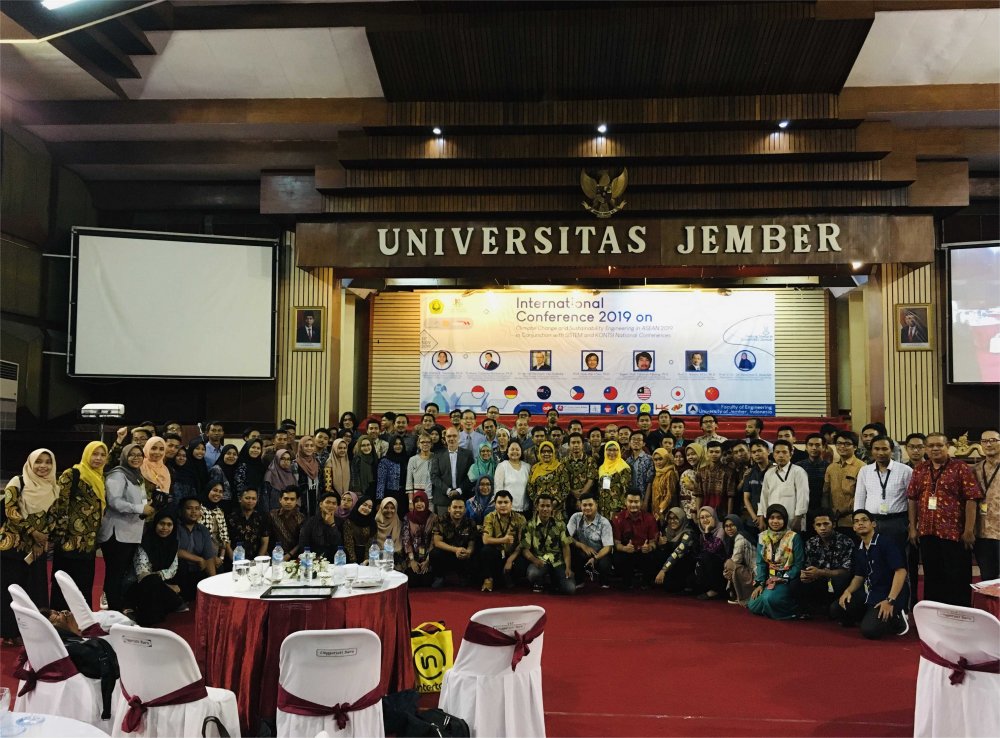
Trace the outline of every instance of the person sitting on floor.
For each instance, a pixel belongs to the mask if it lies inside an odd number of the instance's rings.
[[[737,604],[744,607],[753,589],[756,547],[745,533],[742,519],[735,513],[726,516],[723,526],[726,537],[725,544],[728,557],[724,564],[723,575],[726,580],[730,604]]]
[[[853,530],[862,540],[855,549],[852,565],[853,579],[830,609],[831,618],[839,621],[848,628],[860,621],[862,634],[865,638],[878,640],[888,633],[903,635],[909,630],[908,616],[903,607],[905,601],[898,601],[907,580],[906,560],[899,548],[887,539],[880,540],[873,514],[860,508],[852,514]]]
[[[482,591],[487,592],[492,591],[495,581],[501,577],[508,588],[512,587],[515,575],[523,576],[526,568],[526,559],[520,556],[520,543],[527,521],[521,513],[513,511],[513,498],[508,490],[499,490],[494,499],[495,509],[486,515],[482,529],[482,547],[480,551],[480,563],[484,577]]]
[[[167,615],[184,607],[181,585],[174,581],[179,569],[179,553],[178,533],[183,526],[177,526],[173,517],[167,510],[158,512],[144,530],[141,542],[136,550],[131,569],[126,572],[123,589],[126,594],[126,600],[132,607],[123,612],[134,619],[137,624],[144,627],[155,626],[164,620]],[[186,498],[184,506],[185,510],[199,504],[196,498]],[[207,535],[208,542],[211,546],[211,538]]]
[[[541,492],[535,500],[535,517],[527,524],[521,544],[522,554],[529,562],[527,577],[535,593],[542,592],[547,578],[553,588],[564,594],[573,594],[576,588],[572,569],[570,549],[571,539],[564,524],[554,518],[555,498],[546,492]]]
[[[192,602],[196,596],[198,582],[209,576],[214,576],[223,562],[218,556],[217,548],[207,528],[200,523],[202,513],[201,504],[197,497],[183,499],[180,509],[180,525],[176,525],[179,565],[173,582],[179,586],[181,595],[185,602]]]
[[[816,534],[805,543],[805,564],[800,576],[799,596],[805,612],[820,609],[827,612],[831,603],[837,601],[851,580],[851,563],[855,545],[849,538],[835,529],[832,512],[823,508],[814,514],[813,527]]]
[[[431,587],[438,588],[443,587],[450,576],[463,585],[469,584],[473,575],[474,554],[476,546],[477,527],[466,514],[465,502],[460,497],[454,497],[448,504],[446,518],[438,520],[433,530],[433,548],[430,555],[431,562],[430,566],[435,578]]]
[[[766,510],[766,529],[759,535],[758,546],[755,585],[748,604],[748,609],[755,614],[777,619],[794,619],[797,615],[797,592],[800,574],[804,560],[803,546],[799,535],[789,527],[789,514],[782,504],[770,504]]]
[[[698,537],[684,508],[677,505],[668,511],[658,537],[658,553],[657,562],[662,561],[660,569],[653,582],[658,586],[663,586],[665,591],[671,593],[690,592],[695,567]]]
[[[567,526],[567,531],[573,539],[571,554],[573,571],[588,575],[592,581],[596,579],[604,588],[608,587],[612,576],[612,553],[614,549],[614,536],[611,522],[598,512],[598,495],[594,492],[586,492],[578,498],[582,509],[572,515]]]
[[[724,564],[727,558],[724,530],[718,519],[715,508],[710,505],[705,505],[700,508],[698,515],[699,533],[699,547],[695,572],[695,588],[699,600],[709,600],[718,599],[725,588],[725,580],[723,576]]]
[[[656,566],[655,552],[657,547],[658,531],[656,522],[651,514],[642,510],[643,494],[637,490],[629,490],[626,496],[626,509],[618,513],[614,518],[612,524],[614,536],[614,567],[621,579],[622,588],[648,587]]]

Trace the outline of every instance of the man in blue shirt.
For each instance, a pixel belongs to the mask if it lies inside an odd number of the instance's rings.
[[[192,602],[196,596],[198,582],[202,579],[217,574],[217,567],[221,562],[217,549],[207,528],[201,524],[202,508],[198,498],[191,497],[181,502],[180,523],[177,527],[178,559],[178,568],[174,583],[181,588],[181,595],[186,602]]]
[[[909,630],[908,617],[904,609],[905,601],[900,599],[907,579],[906,562],[900,549],[888,539],[881,539],[877,532],[873,514],[861,508],[852,513],[853,530],[862,541],[855,550],[852,563],[853,579],[836,603],[830,606],[830,618],[840,621],[844,627],[850,627],[860,621],[862,634],[869,639],[881,639],[886,633],[905,634]]]

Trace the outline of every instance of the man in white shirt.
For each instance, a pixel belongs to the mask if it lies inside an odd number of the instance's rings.
[[[892,460],[894,441],[885,435],[874,438],[871,444],[871,453],[876,461],[863,467],[859,472],[855,488],[854,509],[864,509],[872,512],[880,535],[891,540],[898,545],[901,551],[905,552],[908,538],[908,503],[906,493],[913,474],[912,468],[905,464]]]
[[[804,531],[805,520],[809,502],[809,489],[808,476],[805,470],[798,466],[791,464],[792,446],[790,442],[779,439],[773,445],[773,455],[775,466],[768,469],[764,476],[758,510],[758,521],[765,521],[765,512],[770,505],[777,504],[783,505],[790,514],[789,527],[797,531]],[[764,522],[758,522],[759,527],[762,531]]]

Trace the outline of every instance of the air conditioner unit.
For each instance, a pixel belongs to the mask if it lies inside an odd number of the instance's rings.
[[[19,365],[8,361],[0,361],[0,430],[15,430],[18,402]]]

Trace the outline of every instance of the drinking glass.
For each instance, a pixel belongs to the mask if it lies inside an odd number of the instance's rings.
[[[12,715],[9,711],[11,706],[11,692],[9,688],[5,687],[0,688],[0,738],[17,735],[24,732],[25,728],[17,724],[14,720]]]
[[[345,567],[345,575],[347,583],[347,594],[350,595],[353,591],[353,583],[359,574],[356,566],[347,565]]]

